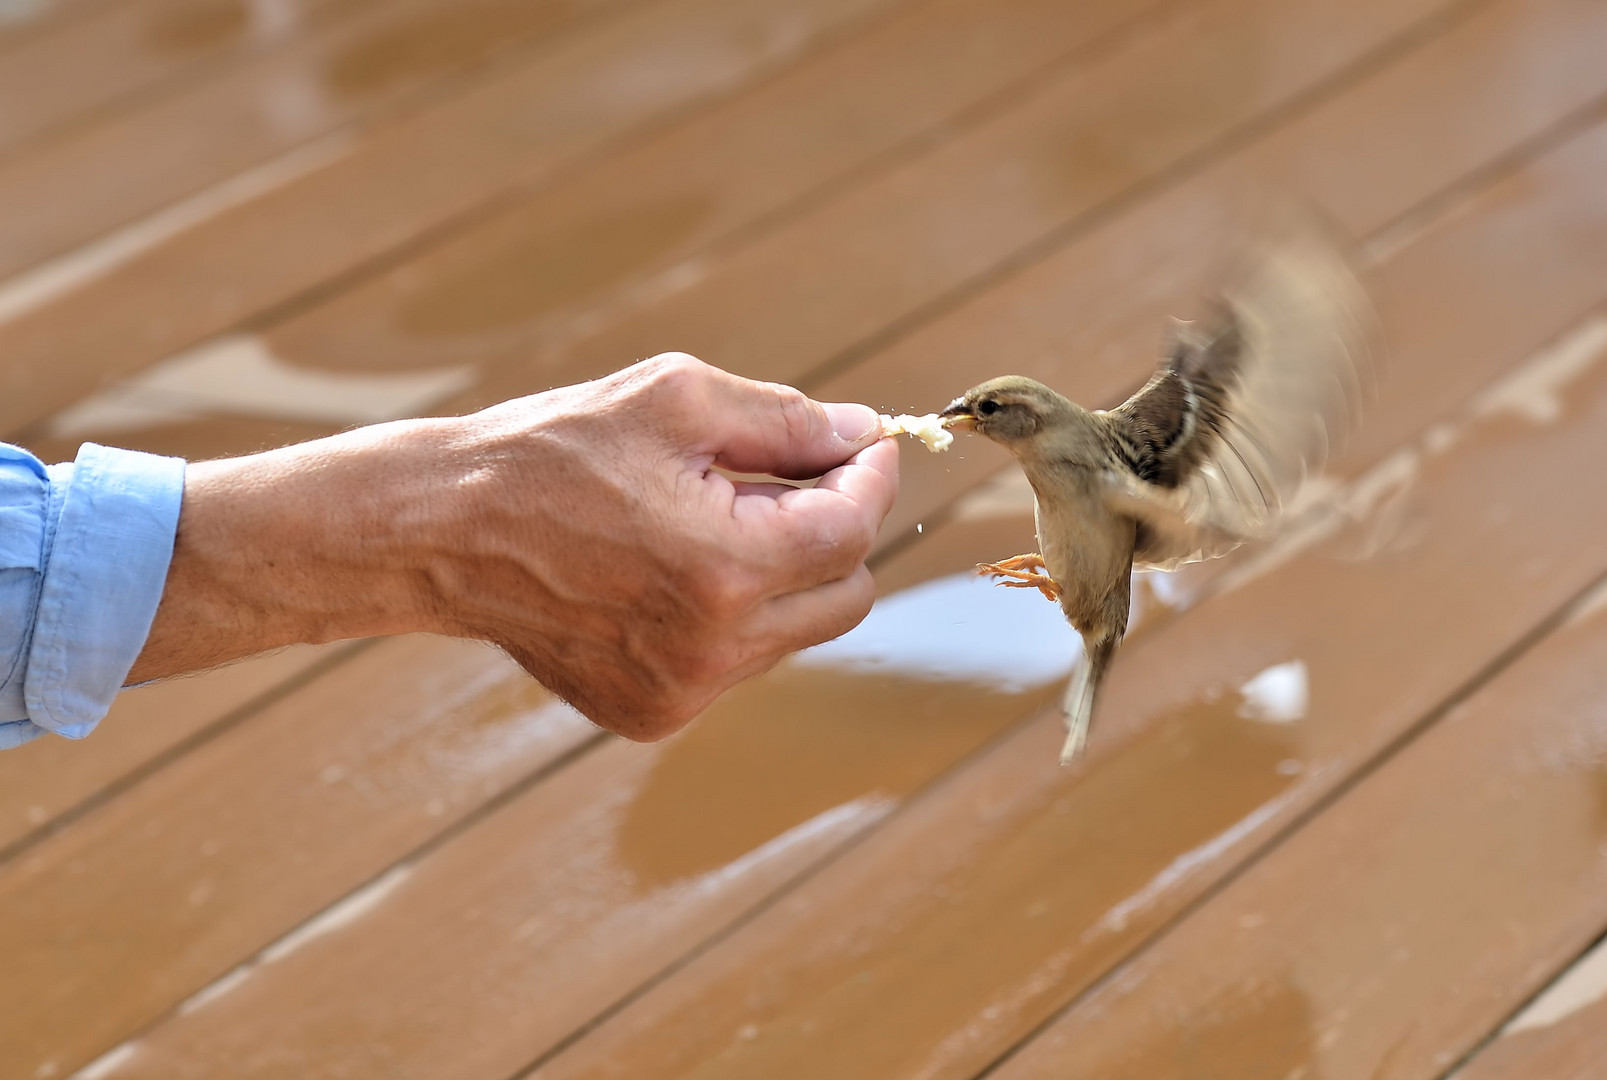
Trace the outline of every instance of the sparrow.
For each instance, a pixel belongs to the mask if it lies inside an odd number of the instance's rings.
[[[1062,706],[1068,734],[1059,761],[1068,765],[1084,747],[1103,678],[1128,626],[1131,572],[1136,568],[1170,570],[1269,536],[1302,484],[1356,420],[1364,391],[1373,321],[1366,296],[1341,247],[1313,231],[1257,248],[1197,322],[1175,321],[1157,369],[1146,385],[1109,411],[1085,409],[1039,381],[1015,374],[974,386],[938,414],[946,428],[973,431],[1000,444],[1016,458],[1033,490],[1039,551],[977,567],[1002,585],[1037,589],[1057,603],[1083,640],[1084,661],[1074,672]]]

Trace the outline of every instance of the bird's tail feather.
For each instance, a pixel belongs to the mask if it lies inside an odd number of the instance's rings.
[[[1120,634],[1108,633],[1096,639],[1084,638],[1084,662],[1076,669],[1063,701],[1063,712],[1067,728],[1067,737],[1059,759],[1061,765],[1069,765],[1084,747],[1098,694],[1106,669],[1120,641]]]

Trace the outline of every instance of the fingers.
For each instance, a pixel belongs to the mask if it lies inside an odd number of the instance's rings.
[[[769,600],[748,615],[740,631],[733,635],[745,644],[729,654],[734,662],[711,678],[698,707],[688,710],[675,726],[679,727],[726,689],[766,671],[790,653],[839,637],[863,621],[875,601],[875,586],[869,569],[861,562],[847,577]]]
[[[769,645],[755,661],[756,671],[768,668],[784,655],[839,637],[859,624],[871,610],[877,592],[870,571],[862,562],[847,577],[772,599],[754,613],[752,627],[755,639]]]
[[[628,689],[629,680],[615,681],[604,695],[572,700],[594,723],[634,741],[657,741],[679,730],[730,687],[767,671],[787,655],[842,635],[865,619],[875,600],[875,587],[870,572],[862,563],[848,577],[765,602],[729,631],[729,645],[702,654],[695,663],[678,666],[678,670],[696,670],[697,678],[670,686],[644,701],[618,697],[622,687]]]
[[[532,546],[524,555],[526,603],[490,589],[491,637],[594,720],[633,739],[653,739],[674,731],[735,681],[763,671],[789,652],[835,637],[858,623],[870,609],[875,591],[864,560],[898,490],[898,447],[880,436],[880,421],[868,406],[816,403],[795,388],[740,379],[684,355],[664,355],[578,389],[536,400],[494,422],[551,432],[551,438],[515,440],[535,452],[553,451],[532,474],[563,481],[540,506],[542,528],[521,530],[504,547]],[[738,473],[820,479],[808,489],[731,479],[712,466]]]
[[[864,559],[896,498],[899,484],[897,444],[888,439],[871,445],[845,464],[827,473],[815,486],[783,493],[777,497],[779,508],[777,543],[805,560],[812,551],[837,550],[848,559],[848,567]]]
[[[670,353],[656,357],[641,366],[665,408],[679,413],[677,427],[692,444],[685,449],[711,457],[715,465],[737,472],[769,474],[794,479],[816,477],[848,460],[853,454],[880,438],[880,422],[874,409],[855,403],[818,403],[794,387],[746,379],[710,366],[686,354]]]
[[[770,495],[738,495],[734,509],[738,529],[735,556],[763,569],[762,598],[777,597],[849,576],[867,557],[881,523],[892,506],[898,487],[898,447],[889,440],[876,442],[830,473],[812,488],[787,489]]]
[[[795,388],[771,383],[757,383],[731,377],[719,383],[721,393],[712,410],[706,444],[717,465],[740,472],[766,473],[790,479],[815,477],[839,465],[880,437],[880,422],[874,410],[854,403],[817,403]]]
[[[738,472],[765,473],[790,479],[814,478],[848,460],[852,455],[880,438],[880,422],[874,409],[855,403],[817,403],[793,387],[734,379],[721,382],[722,393],[713,408],[705,435],[705,449],[714,455],[715,464]]]
[[[891,509],[899,488],[899,449],[896,441],[889,439],[875,442],[859,452],[848,462],[826,474],[812,490],[834,492],[863,512],[872,516],[878,525]]]
[[[760,496],[772,498],[776,498],[798,489],[787,484],[768,482],[738,481],[732,481],[732,487],[738,497],[751,497]]]

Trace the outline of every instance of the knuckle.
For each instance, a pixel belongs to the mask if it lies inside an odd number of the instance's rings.
[[[686,592],[692,599],[702,620],[717,623],[729,622],[749,609],[757,596],[757,590],[750,574],[736,566],[706,563],[690,573]]]
[[[684,398],[700,392],[706,382],[710,367],[692,355],[681,352],[671,352],[658,355],[645,362],[647,381],[655,394],[673,398]]]
[[[852,617],[852,625],[857,625],[872,611],[877,595],[877,589],[873,578],[867,569],[860,567],[849,579],[851,590],[845,605],[846,613]]]
[[[684,351],[673,350],[657,354],[649,359],[647,363],[656,367],[661,370],[700,370],[708,366],[697,357]]]
[[[641,378],[638,384],[645,421],[654,428],[670,433],[678,439],[700,430],[706,423],[713,404],[715,369],[686,353],[666,353],[644,362]]]
[[[877,524],[861,516],[854,516],[846,525],[841,545],[844,553],[856,565],[863,561],[869,554],[874,545],[878,530]]]
[[[779,424],[792,445],[802,445],[808,442],[815,433],[818,417],[814,403],[804,394],[795,388],[779,384],[769,384]]]
[[[836,638],[859,625],[871,611],[876,597],[875,585],[868,571],[861,569],[851,574],[844,582],[845,588],[838,596],[829,618],[825,619],[815,630],[811,645]]]

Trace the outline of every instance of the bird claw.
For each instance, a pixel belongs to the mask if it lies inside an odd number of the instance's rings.
[[[977,573],[995,578],[994,585],[1016,588],[1037,588],[1049,601],[1058,602],[1060,595],[1060,586],[1047,574],[1033,571],[1046,569],[1041,555],[1035,553],[1018,556],[995,563],[977,564]]]
[[[979,570],[991,573],[1017,572],[1024,571],[1031,572],[1042,571],[1046,569],[1046,564],[1041,554],[1035,553],[1029,553],[1001,560],[997,563],[978,564]]]

